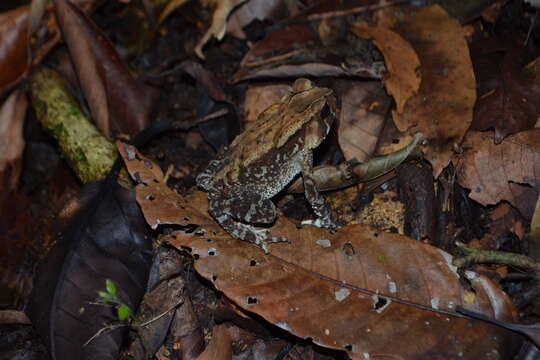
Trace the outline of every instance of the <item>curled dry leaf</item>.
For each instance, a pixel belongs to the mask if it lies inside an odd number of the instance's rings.
[[[313,227],[299,229],[291,222],[280,216],[270,235],[287,237],[291,242],[270,245],[271,256],[266,256],[256,245],[230,238],[207,213],[207,196],[198,190],[186,199],[171,191],[169,203],[185,204],[174,209],[169,206],[161,212],[162,220],[182,225],[186,224],[186,217],[200,227],[190,234],[178,230],[168,237],[168,242],[179,249],[188,249],[196,257],[195,267],[200,274],[213,282],[217,288],[243,308],[300,337],[312,339],[315,343],[332,348],[344,350],[355,360],[381,356],[411,359],[489,359],[493,350],[504,358],[508,350],[510,354],[515,336],[505,330],[459,316],[453,310],[456,304],[511,321],[516,315],[509,298],[490,281],[472,273],[474,292],[461,287],[456,269],[451,266],[451,256],[443,251],[401,235],[379,232],[368,226],[356,225],[343,228],[336,233]],[[135,154],[127,163],[130,173],[145,185],[137,185],[137,191],[158,200],[163,192],[161,181],[147,164],[147,160]],[[155,212],[161,201],[139,203],[144,211]]]
[[[198,57],[205,60],[205,57],[202,51],[205,44],[214,36],[219,40],[223,39],[224,35],[225,35],[227,19],[230,13],[239,5],[248,0],[200,0],[206,7],[212,7],[213,11],[211,24],[208,30],[197,44],[194,50]]]
[[[84,93],[94,120],[105,136],[109,136],[111,131],[136,134],[144,129],[148,123],[148,115],[154,98],[155,92],[132,77],[127,67],[105,35],[80,9],[73,4],[65,0],[54,0],[57,17],[61,28]]]
[[[453,19],[437,4],[426,8],[416,8],[402,7],[400,13],[394,8],[380,12],[378,25],[392,29],[411,44],[420,60],[422,79],[419,91],[406,102],[402,112],[394,112],[393,117],[397,127],[409,135],[422,131],[430,146],[426,150],[426,157],[432,164],[435,178],[450,161],[454,146],[460,144],[472,120],[473,109],[476,98],[476,84],[467,44],[460,23]]]
[[[469,197],[484,205],[493,205],[503,200],[508,201],[526,217],[531,218],[540,189],[540,129],[536,128],[509,136],[499,145],[493,144],[493,138],[490,134],[473,131],[469,132],[463,145],[464,152],[459,159],[457,177],[459,184],[464,187],[471,189]]]
[[[254,20],[267,20],[271,18],[284,7],[284,2],[280,0],[249,0],[241,6],[230,16],[227,25],[227,33],[243,39],[247,36],[242,28],[249,24]]]
[[[28,102],[26,96],[23,91],[19,89],[13,92],[4,103],[0,109],[0,175],[2,191],[2,197],[17,187],[22,167],[22,156],[25,144],[23,136],[23,126]]]
[[[29,6],[23,6],[0,14],[0,90],[17,82],[26,72],[28,65],[28,22]]]
[[[416,94],[420,86],[421,78],[417,70],[420,66],[420,61],[415,51],[410,44],[394,31],[380,26],[371,26],[366,23],[361,22],[353,25],[352,30],[356,35],[363,38],[372,39],[374,43],[383,54],[388,74],[384,77],[384,83],[388,93],[394,97],[398,113],[402,113],[405,105],[409,98]]]
[[[241,61],[241,67],[233,77],[233,82],[261,78],[286,78],[306,76],[311,77],[338,76],[347,76],[376,79],[380,78],[384,68],[383,62],[379,60],[380,54],[371,45],[369,41],[357,38],[355,43],[351,44],[347,39],[336,39],[335,43],[323,46],[322,41],[312,30],[308,25],[295,24],[285,26],[267,34],[264,39],[255,43]]]

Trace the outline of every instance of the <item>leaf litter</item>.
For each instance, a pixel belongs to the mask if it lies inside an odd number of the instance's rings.
[[[36,67],[61,37],[51,13],[56,12],[79,79],[71,84],[82,89],[92,116],[109,137],[111,131],[135,134],[149,122],[154,92],[163,94],[156,118],[184,118],[185,127],[199,125],[198,130],[191,130],[178,157],[176,135],[161,136],[150,148],[155,160],[141,156],[134,147],[118,145],[137,185],[137,198],[148,224],[162,234],[161,241],[193,256],[195,270],[244,311],[236,310],[245,319],[255,314],[294,335],[360,359],[398,356],[405,359],[512,358],[521,342],[514,334],[488,324],[494,317],[509,329],[518,320],[516,308],[527,317],[535,315],[533,282],[514,283],[517,273],[510,265],[473,265],[457,273],[451,262],[459,260],[463,250],[453,244],[457,240],[488,249],[525,252],[530,219],[536,227],[538,210],[537,128],[539,119],[534,103],[538,55],[530,45],[519,52],[506,51],[504,65],[517,56],[524,60],[503,68],[501,78],[475,61],[482,58],[469,50],[472,37],[496,38],[517,8],[516,2],[500,3],[487,24],[473,21],[465,28],[458,22],[486,15],[469,7],[412,6],[382,2],[366,6],[355,1],[342,7],[326,0],[306,9],[307,2],[197,2],[144,0],[144,6],[153,20],[150,38],[146,28],[140,45],[125,41],[104,18],[126,19],[125,13],[146,16],[133,2],[93,5],[91,0],[72,2],[84,6],[98,27],[66,1],[56,0],[33,22],[32,65]],[[376,156],[401,149],[423,132],[425,161],[414,155],[407,167],[422,167],[434,174],[436,196],[419,208],[402,205],[405,190],[420,198],[423,190],[412,181],[391,181],[397,161],[362,186],[329,192],[326,196],[345,226],[334,232],[299,225],[309,214],[302,196],[286,193],[276,198],[276,205],[285,212],[269,230],[273,235],[288,237],[292,243],[271,245],[269,257],[250,244],[232,239],[208,216],[206,195],[192,188],[194,176],[212,152],[200,135],[216,149],[229,142],[256,115],[279,100],[293,78],[310,75],[318,85],[332,88],[338,100],[338,122],[315,158],[325,164],[316,168],[321,183],[332,184],[325,191],[355,184],[361,164],[384,164],[389,159]],[[203,356],[231,358],[231,353],[255,356],[255,346],[230,349],[233,329],[205,322],[205,330],[214,327],[214,338]],[[425,216],[430,210],[433,228],[451,254],[407,237],[416,234],[411,224]],[[370,217],[357,214],[370,213],[383,197],[388,209],[377,214],[376,228],[354,223]],[[192,357],[202,352],[201,336],[194,331],[192,344],[179,342],[175,345],[197,348]],[[522,26],[533,18],[527,6],[518,9],[525,15],[512,20]],[[537,41],[534,30],[525,35],[522,30],[511,32],[524,41]],[[464,317],[454,310],[465,307],[472,318],[483,312],[486,322]],[[14,49],[28,49],[28,39],[23,36],[2,57]],[[28,69],[24,68],[6,83],[8,92]],[[165,330],[153,333],[152,351],[158,348]],[[163,283],[161,298],[178,297]],[[187,60],[194,52],[208,59],[204,62]],[[76,18],[82,27],[66,26]],[[205,117],[222,107],[222,115]],[[160,358],[172,355],[161,347]],[[504,293],[495,281],[504,280]],[[186,29],[185,35],[179,36],[178,29]],[[530,293],[519,298],[525,287]],[[208,119],[204,124],[192,119]],[[202,319],[213,318],[200,312]]]

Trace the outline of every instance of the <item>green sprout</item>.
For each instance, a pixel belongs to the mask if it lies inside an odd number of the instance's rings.
[[[110,279],[106,279],[105,284],[105,291],[97,291],[99,297],[98,302],[106,305],[110,304],[116,308],[117,316],[120,321],[124,321],[132,317],[132,312],[128,305],[125,304],[122,300],[118,298],[117,293],[117,287],[115,283]]]

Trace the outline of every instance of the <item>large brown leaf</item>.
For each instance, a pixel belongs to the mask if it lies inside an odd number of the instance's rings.
[[[476,97],[476,85],[467,43],[461,26],[457,20],[453,19],[437,4],[426,8],[402,8],[400,12],[390,9],[381,14],[377,25],[390,28],[410,43],[418,55],[421,65],[419,70],[422,80],[419,91],[405,103],[403,111],[394,112],[393,117],[397,128],[409,135],[420,131],[430,143],[425,155],[433,167],[434,176],[437,177],[450,160],[455,145],[459,145],[472,120],[473,108]]]
[[[29,6],[23,6],[0,14],[0,90],[18,81],[26,72],[28,64],[28,18]]]
[[[532,216],[536,200],[540,191],[540,129],[536,128],[509,136],[499,145],[494,144],[492,134],[473,131],[469,132],[463,145],[464,152],[460,158],[458,164],[457,179],[461,186],[471,189],[470,197],[483,205],[492,205],[504,200],[508,201],[526,217],[530,218]]]
[[[494,350],[504,358],[511,354],[513,335],[502,329],[458,316],[452,309],[459,305],[508,320],[516,315],[507,296],[490,281],[473,273],[469,273],[475,293],[462,287],[449,254],[401,235],[379,232],[368,226],[354,225],[343,228],[336,233],[313,227],[300,229],[282,216],[271,230],[273,236],[286,236],[292,243],[271,245],[271,255],[265,255],[259,247],[229,237],[207,213],[206,193],[196,192],[187,198],[182,198],[163,184],[163,177],[154,164],[136,154],[133,148],[122,148],[121,153],[132,175],[140,184],[137,188],[139,202],[150,224],[173,223],[181,225],[198,224],[199,228],[190,234],[178,231],[168,236],[168,242],[180,249],[189,249],[196,259],[195,267],[200,274],[214,283],[217,288],[243,308],[298,336],[311,339],[317,344],[346,351],[354,359],[396,357],[404,359],[489,359]],[[168,200],[165,207],[161,206],[163,200]]]
[[[105,36],[77,6],[65,0],[54,0],[58,20],[79,78],[80,83],[91,111],[94,121],[107,137],[113,131],[135,134],[143,130],[148,124],[148,115],[154,98],[155,92],[150,88],[142,84],[131,75],[126,65],[116,52],[114,48]]]

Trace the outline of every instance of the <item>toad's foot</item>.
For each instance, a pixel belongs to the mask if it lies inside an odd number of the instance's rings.
[[[331,216],[326,216],[328,217],[321,217],[314,219],[305,220],[301,222],[301,226],[308,225],[309,225],[321,228],[334,229],[337,227],[334,221]]]
[[[267,254],[269,253],[268,244],[274,243],[285,242],[290,243],[289,239],[282,237],[268,237],[268,229],[257,229],[251,225],[241,224],[242,225],[250,228],[251,233],[254,237],[253,241],[248,237],[246,240],[253,243],[258,246]]]
[[[220,217],[215,218],[220,224],[232,237],[253,243],[259,247],[267,254],[269,253],[268,244],[282,242],[290,242],[287,238],[281,237],[268,237],[269,230],[265,229],[258,229],[251,225],[242,223],[234,220],[229,216],[223,215]]]

